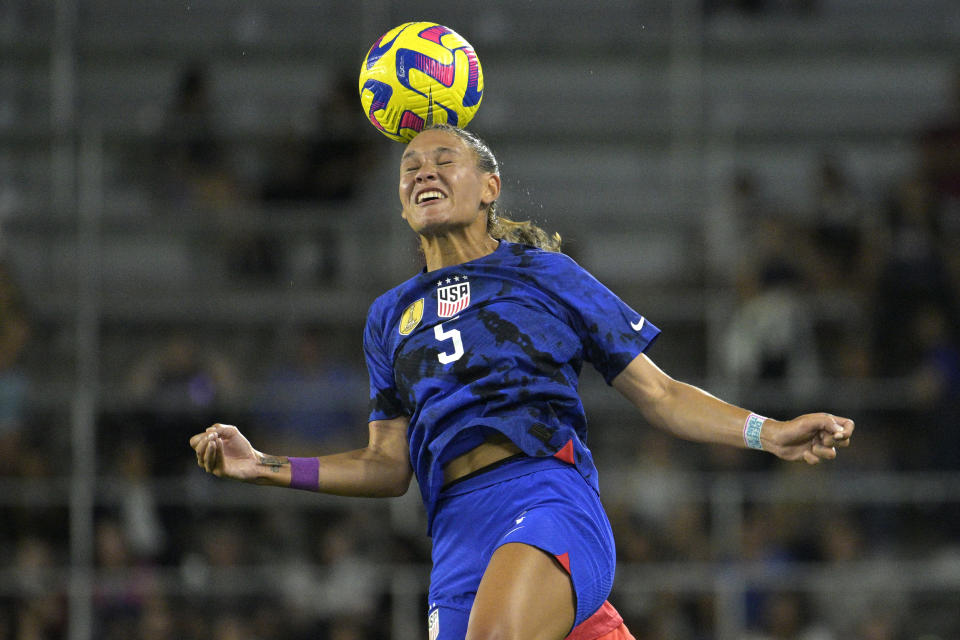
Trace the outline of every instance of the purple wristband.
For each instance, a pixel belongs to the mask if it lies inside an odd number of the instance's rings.
[[[319,490],[319,480],[318,476],[319,466],[319,462],[318,458],[314,457],[307,458],[303,457],[287,457],[290,463],[291,475],[290,488],[306,490],[315,492]]]

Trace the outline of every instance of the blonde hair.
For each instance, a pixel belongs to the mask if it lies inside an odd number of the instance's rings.
[[[562,240],[558,233],[549,233],[531,221],[516,221],[499,213],[496,200],[487,206],[487,232],[495,239],[529,245],[548,251],[560,252]],[[444,123],[436,123],[425,126],[423,130],[438,130],[450,133],[461,139],[476,155],[478,169],[484,172],[499,174],[499,165],[491,149],[481,138],[463,129]]]

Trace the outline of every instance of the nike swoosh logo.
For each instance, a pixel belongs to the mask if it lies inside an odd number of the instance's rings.
[[[634,323],[635,322],[631,322],[630,325],[634,330],[639,332],[641,330],[645,323],[645,318],[641,317],[639,321]]]

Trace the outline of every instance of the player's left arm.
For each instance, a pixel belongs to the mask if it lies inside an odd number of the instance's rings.
[[[746,448],[744,426],[751,412],[721,400],[697,387],[675,380],[664,372],[644,354],[640,354],[610,383],[638,408],[650,423],[679,437],[693,441],[722,444]],[[836,447],[848,446],[855,426],[852,420],[825,413],[805,414],[789,421],[764,420],[758,438],[763,449],[785,460],[803,460],[810,464],[836,458]]]

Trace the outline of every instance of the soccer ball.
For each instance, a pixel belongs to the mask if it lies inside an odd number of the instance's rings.
[[[447,27],[431,22],[409,22],[391,29],[373,43],[363,62],[359,78],[359,88],[362,107],[370,122],[386,136],[396,141],[408,142],[427,124],[444,122],[463,129],[475,114],[483,96],[483,75],[477,55],[471,45],[461,36]]]

